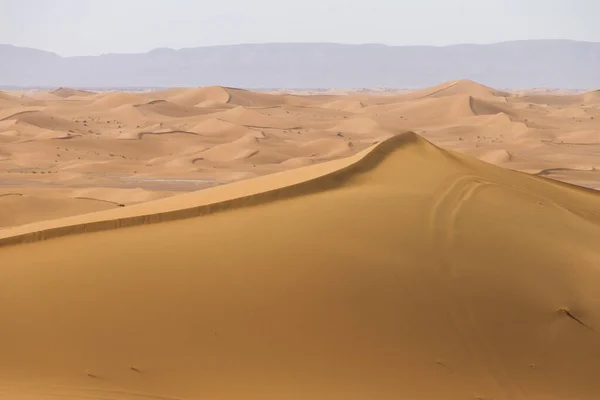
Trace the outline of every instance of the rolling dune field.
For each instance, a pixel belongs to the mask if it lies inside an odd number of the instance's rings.
[[[379,94],[360,92],[308,96],[300,93],[263,93],[217,87],[141,93],[94,93],[70,89],[33,93],[0,93],[0,399],[30,400],[67,399],[139,400],[252,399],[536,400],[563,399],[594,400],[600,396],[600,170],[600,94],[596,92],[556,94],[503,92],[469,81],[457,81],[420,91]]]

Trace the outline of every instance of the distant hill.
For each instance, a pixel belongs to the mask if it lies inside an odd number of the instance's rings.
[[[147,53],[135,54],[112,54],[82,57],[63,57],[43,51],[0,44],[0,86],[93,88],[98,87],[131,87],[202,86],[220,85],[247,88],[373,88],[378,87],[401,88],[421,88],[452,80],[471,79],[496,88],[532,88],[536,87],[582,89],[600,88],[600,43],[582,42],[563,40],[532,40],[483,45],[464,44],[443,47],[423,46],[348,45],[315,43],[297,44],[251,44],[180,49],[157,49]]]

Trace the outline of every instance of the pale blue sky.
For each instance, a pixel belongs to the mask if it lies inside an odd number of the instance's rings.
[[[0,43],[37,48],[55,52],[64,56],[147,51],[159,47],[179,48],[200,46],[245,43],[292,42],[380,43],[391,45],[443,45],[461,43],[486,43],[525,39],[570,39],[600,42],[600,0],[301,0],[17,0],[0,0]]]

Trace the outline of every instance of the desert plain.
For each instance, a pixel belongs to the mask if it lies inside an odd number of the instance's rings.
[[[462,79],[419,91],[256,92],[222,87],[175,89],[146,92],[92,92],[63,88],[47,92],[0,92],[0,399],[224,399],[598,399],[600,393],[600,92],[503,91]]]

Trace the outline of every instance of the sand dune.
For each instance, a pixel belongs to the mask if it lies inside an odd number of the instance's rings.
[[[288,396],[311,399],[382,398],[432,399],[499,398],[533,399],[560,398],[595,399],[599,391],[600,345],[596,331],[600,325],[600,297],[597,292],[600,226],[600,198],[597,192],[501,168],[436,147],[414,134],[401,134],[348,158],[137,205],[0,231],[3,246],[0,250],[2,292],[0,317],[6,329],[0,330],[0,394],[17,399],[69,397],[118,399],[277,398]],[[7,245],[18,241],[38,241],[19,245]]]
[[[441,85],[415,92],[405,95],[406,98],[415,99],[428,97],[435,98],[458,95],[466,95],[484,98],[502,97],[509,96],[509,93],[494,89],[469,80],[459,80],[441,84]]]
[[[408,102],[391,103],[384,106],[373,106],[369,108],[371,113],[382,112],[384,116],[402,120],[418,120],[416,121],[428,120],[438,122],[455,121],[461,118],[476,116],[480,115],[511,114],[510,110],[502,104],[498,104],[468,95],[453,95],[455,96],[433,97],[427,97],[421,98]]]
[[[583,95],[583,103],[587,105],[600,105],[600,90],[596,90],[594,91],[588,92]]]
[[[93,108],[106,108],[110,109],[125,105],[130,105],[143,104],[147,99],[140,94],[132,93],[118,93],[110,92],[102,95],[98,95],[92,104]]]
[[[493,150],[486,153],[479,158],[486,162],[493,164],[500,164],[508,162],[512,159],[512,155],[507,151],[503,149],[499,149],[497,150]]]
[[[539,104],[544,104],[556,106],[560,106],[579,105],[584,106],[588,105],[597,106],[600,104],[600,91],[598,90],[591,91],[579,94],[566,94],[558,96],[554,95],[551,93],[544,95],[528,95],[523,96],[523,99],[529,102]]]
[[[179,105],[163,100],[154,100],[147,103],[133,106],[144,115],[149,116],[157,115],[163,117],[179,118],[200,115],[207,113],[203,110],[198,108]]]
[[[583,130],[581,131],[577,131],[567,132],[556,135],[555,141],[559,141],[563,143],[579,145],[600,145],[600,136],[597,130]]]
[[[49,220],[62,217],[66,215],[75,215],[114,208],[119,204],[107,202],[98,202],[91,198],[57,198],[23,195],[19,193],[8,193],[6,194],[0,194],[0,219],[1,223],[0,228],[4,227],[3,225],[9,226],[20,225],[42,220]]]
[[[292,158],[281,162],[281,165],[286,166],[284,167],[296,168],[305,166],[313,164],[315,162],[312,158],[308,157],[299,157],[295,158]]]
[[[498,104],[491,103],[491,102],[479,99],[469,96],[469,106],[472,111],[474,115],[493,115],[503,113],[501,114],[510,115],[512,112],[508,108]]]
[[[77,97],[81,97],[92,96],[96,94],[96,93],[88,91],[72,89],[68,88],[59,88],[50,92],[50,93],[55,96],[63,98]]]
[[[379,131],[383,129],[378,121],[372,118],[362,117],[356,117],[358,118],[344,119],[328,130],[336,132],[359,133],[369,133]]]
[[[242,159],[247,159],[256,155],[260,151],[253,146],[256,144],[255,139],[250,142],[249,143],[245,136],[232,142],[215,146],[200,154],[200,158],[204,160],[222,162],[229,162]],[[195,160],[198,161],[199,157]]]
[[[531,93],[509,94],[465,79],[414,92],[365,90],[359,91],[330,91],[312,95],[296,91],[261,93],[225,87],[181,88],[141,93],[95,93],[63,88],[50,92],[0,93],[0,191],[12,191],[15,187],[36,190],[34,196],[54,202],[65,196],[66,205],[72,201],[71,189],[91,188],[108,191],[119,189],[113,202],[130,205],[127,188],[169,193],[188,191],[352,155],[401,131],[412,130],[436,144],[510,168],[532,173],[560,167],[569,172],[553,173],[548,176],[594,188],[600,187],[600,178],[586,171],[590,168],[600,169],[597,156],[599,149],[595,136],[600,118],[600,105],[595,103],[596,92],[580,93],[537,91]],[[58,207],[56,217],[71,215],[66,208]],[[10,224],[0,218],[0,224],[6,226]]]
[[[42,129],[60,131],[67,133],[71,130],[76,129],[80,129],[78,125],[72,122],[59,117],[48,115],[41,111],[24,111],[10,115],[4,118],[0,121],[7,121],[11,120],[17,123],[25,123]]]
[[[219,113],[219,118],[229,122],[248,127],[290,129],[300,126],[299,121],[291,116],[285,118],[272,116],[271,119],[268,111],[261,111],[254,109],[241,106],[236,106],[235,108]]]
[[[4,107],[12,106],[18,104],[19,98],[16,96],[6,92],[0,91],[0,104]]]
[[[284,104],[286,96],[266,94],[267,93],[258,93],[245,90],[230,88],[226,89],[230,96],[229,103],[245,107],[270,107]]]
[[[145,93],[84,93],[69,89],[26,95],[0,94],[0,398],[19,400],[68,398],[125,400],[244,399],[446,399],[597,399],[600,392],[600,297],[598,293],[600,254],[600,148],[597,135],[600,110],[595,93],[506,93],[469,81],[455,81],[411,94],[352,91],[311,96],[297,93],[259,93],[224,87],[174,89]]]
[[[365,107],[365,104],[360,101],[354,100],[335,100],[330,102],[319,105],[323,108],[329,108],[339,110],[350,111],[354,111],[359,110]]]
[[[229,103],[231,98],[230,94],[224,87],[208,87],[202,88],[177,90],[174,94],[168,97],[171,102],[191,107],[201,105],[204,103],[210,102],[216,104],[222,104]]]
[[[211,117],[195,125],[191,130],[198,133],[202,133],[206,135],[232,136],[245,135],[253,131],[245,126],[234,123],[215,117]]]

